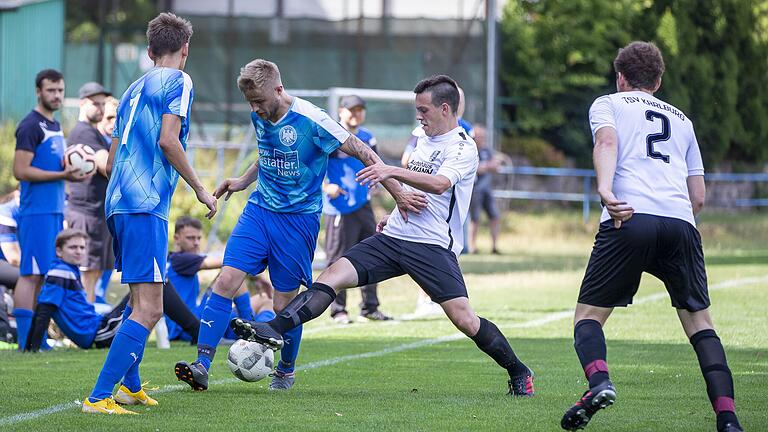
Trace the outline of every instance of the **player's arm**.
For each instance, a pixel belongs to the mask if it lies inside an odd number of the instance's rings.
[[[206,256],[200,265],[200,270],[213,269],[220,269],[223,265],[223,256]]]
[[[381,183],[393,197],[401,211],[408,211],[418,213],[427,206],[427,202],[426,197],[422,194],[403,190],[400,184],[394,179],[383,179]],[[387,166],[373,150],[354,135],[351,133],[339,149],[347,154],[356,158],[362,162],[366,167],[363,171],[374,166],[382,168]]]
[[[42,340],[49,325],[50,321],[58,309],[58,307],[49,303],[38,303],[36,307],[31,329],[27,339],[27,345],[25,349],[32,352],[39,352]]]
[[[597,179],[597,190],[603,204],[614,221],[615,228],[619,228],[622,222],[629,220],[632,216],[634,211],[627,203],[616,198],[612,190],[613,182],[617,165],[618,151],[618,138],[616,130],[612,127],[601,127],[595,134],[595,143],[593,151],[593,161]]]
[[[205,189],[194,170],[191,166],[187,158],[179,138],[182,123],[180,116],[173,114],[163,114],[162,119],[162,123],[159,141],[159,145],[164,155],[179,174],[196,193],[197,199],[208,207],[209,211],[206,215],[208,219],[212,218],[216,212],[216,199],[209,193]]]
[[[687,185],[694,216],[698,215],[703,208],[705,203],[706,189],[703,175],[693,175],[688,177],[687,178]]]
[[[69,167],[69,169],[64,171],[51,171],[45,170],[32,166],[32,160],[34,156],[33,152],[25,150],[16,150],[14,155],[13,168],[14,177],[19,181],[34,182],[42,182],[63,180],[76,181],[81,181],[81,178],[76,177],[77,167]]]
[[[226,201],[230,198],[233,193],[244,190],[251,184],[258,179],[258,175],[259,171],[258,166],[258,161],[256,161],[239,177],[227,178],[218,186],[214,192],[214,197],[219,198],[226,193],[225,200]]]
[[[119,144],[119,138],[113,137],[105,167],[105,171],[104,173],[105,177],[110,178],[113,167],[113,165],[116,154]]]
[[[6,261],[13,266],[18,267],[20,266],[20,249],[18,241],[10,241],[6,242],[0,242],[0,249],[5,257]]]
[[[357,179],[362,184],[374,185],[389,179],[393,179],[411,186],[422,191],[433,194],[441,194],[452,187],[451,181],[445,176],[439,174],[434,175],[413,171],[398,167],[385,165],[383,166],[372,166],[362,170],[358,174]]]

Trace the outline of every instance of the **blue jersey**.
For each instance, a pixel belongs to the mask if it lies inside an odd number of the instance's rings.
[[[294,101],[285,116],[276,123],[262,119],[255,113],[251,113],[259,148],[259,177],[257,187],[248,200],[256,205],[275,212],[284,213],[319,213],[322,209],[322,182],[325,176],[328,162],[328,155],[334,151],[349,137],[349,133],[337,122],[332,119],[321,109],[302,99],[294,97]]]
[[[72,265],[56,259],[51,264],[38,298],[38,303],[46,303],[57,307],[53,319],[67,337],[82,348],[89,348],[92,344],[103,317],[95,311],[94,306],[87,301],[86,295],[80,280],[80,273],[76,265]]]
[[[360,208],[369,201],[369,191],[367,186],[360,185],[355,179],[357,173],[366,166],[356,158],[338,150],[331,154],[328,162],[327,179],[328,183],[339,185],[346,192],[331,200],[327,194],[323,194],[323,213],[328,215],[349,214]],[[375,150],[376,138],[366,129],[360,127],[355,135],[362,141]]]
[[[16,130],[16,150],[31,151],[34,155],[31,162],[31,166],[47,171],[63,171],[63,158],[66,145],[60,124],[56,121],[51,121],[38,112],[33,110],[19,124]],[[65,181],[60,179],[55,181],[35,182],[20,181],[20,212],[21,216],[37,214],[64,213]]]
[[[167,220],[172,195],[179,177],[178,173],[166,158],[158,144],[160,136],[163,114],[171,114],[183,117],[179,139],[185,150],[189,129],[189,116],[193,98],[193,85],[189,76],[181,70],[170,68],[153,68],[131,85],[123,95],[118,108],[113,137],[119,139],[119,146],[116,153],[105,202],[105,213],[107,218],[114,214],[126,214],[147,213]]]
[[[19,213],[19,201],[15,199],[12,200],[0,205],[0,243],[10,243],[18,241],[17,236],[17,220]],[[7,260],[1,248],[0,250],[0,260]]]

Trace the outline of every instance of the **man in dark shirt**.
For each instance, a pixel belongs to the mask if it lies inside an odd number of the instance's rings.
[[[493,185],[493,174],[498,171],[499,163],[494,157],[493,150],[487,147],[485,141],[486,131],[483,126],[478,125],[474,128],[475,134],[474,138],[478,148],[479,164],[475,183],[470,204],[470,252],[477,253],[476,241],[478,228],[482,210],[488,215],[492,244],[492,254],[498,254],[497,242],[500,229],[500,222],[499,213],[492,193]]]
[[[94,288],[104,270],[113,268],[114,258],[112,247],[112,238],[107,227],[104,211],[104,202],[108,180],[105,170],[109,151],[109,145],[97,127],[104,117],[105,101],[111,94],[96,82],[88,82],[79,89],[80,104],[79,121],[71,131],[68,140],[68,145],[82,144],[93,149],[96,154],[97,173],[83,182],[68,182],[69,196],[65,219],[69,227],[85,231],[89,237],[87,260],[83,263],[82,280],[89,302],[94,303]]]

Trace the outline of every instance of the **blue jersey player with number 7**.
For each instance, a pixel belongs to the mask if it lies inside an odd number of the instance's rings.
[[[107,167],[110,177],[105,203],[105,211],[109,229],[114,239],[115,269],[122,272],[122,282],[130,285],[131,299],[123,314],[123,323],[114,339],[93,391],[83,403],[82,411],[87,413],[136,414],[117,405],[157,405],[157,401],[147,395],[142,387],[138,370],[148,335],[163,313],[162,293],[165,277],[168,237],[168,216],[171,198],[180,175],[196,193],[197,199],[207,207],[209,219],[216,213],[216,199],[204,189],[198,177],[188,162],[184,153],[189,132],[189,116],[193,99],[192,80],[183,70],[188,54],[192,27],[189,22],[170,13],[162,13],[148,23],[148,56],[154,60],[154,67],[131,85],[121,98]],[[112,392],[118,382],[122,383],[113,399]]]

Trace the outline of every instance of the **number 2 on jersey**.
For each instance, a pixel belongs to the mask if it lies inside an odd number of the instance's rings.
[[[655,111],[649,110],[645,112],[646,120],[653,122],[657,118],[661,120],[662,130],[660,133],[649,134],[646,138],[647,152],[648,157],[655,159],[659,159],[666,163],[670,163],[670,156],[655,150],[654,145],[655,143],[669,140],[671,133],[669,119],[664,115]]]

